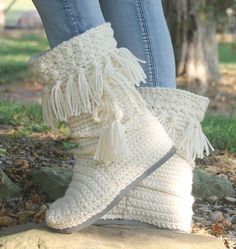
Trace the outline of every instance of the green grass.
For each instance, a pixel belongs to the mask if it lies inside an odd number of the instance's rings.
[[[22,132],[28,131],[29,135],[32,132],[44,132],[49,130],[43,123],[41,107],[39,104],[35,103],[26,104],[14,102],[4,101],[0,101],[0,124],[3,125],[11,126],[16,128],[17,127],[21,129],[18,129]]]
[[[232,67],[236,68],[236,38],[235,41],[232,43],[220,43],[219,46],[219,58],[220,64],[221,66]]]
[[[18,19],[22,14],[25,11],[31,10],[35,10],[35,8],[31,0],[18,0],[12,7],[8,13],[7,12],[6,19],[6,24],[12,26],[10,25],[15,25]],[[11,0],[4,0],[5,5],[8,6],[10,4]]]
[[[39,52],[44,51],[48,49],[48,43],[45,37],[40,37],[39,35],[35,35],[27,35],[21,38],[15,39],[17,38],[1,38],[0,41],[0,84],[7,84],[20,81],[29,79],[30,77],[29,69],[27,64],[31,56]]]
[[[0,100],[0,125],[10,126],[16,130],[15,134],[19,136],[30,136],[34,132],[45,132],[47,133],[53,131],[45,125],[42,116],[42,109],[40,104],[34,103],[24,103],[9,101]],[[58,125],[58,130],[62,135],[67,136],[69,135],[69,129],[63,122]],[[70,144],[64,144],[65,148],[69,148]]]
[[[227,150],[232,153],[236,153],[236,118],[232,117],[211,116],[207,116],[203,122],[203,129],[209,140],[212,144],[215,149],[223,150]]]

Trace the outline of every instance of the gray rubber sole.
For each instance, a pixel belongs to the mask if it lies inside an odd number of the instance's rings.
[[[52,228],[54,231],[65,234],[69,234],[83,229],[92,224],[93,224],[103,216],[117,204],[128,192],[140,182],[155,171],[157,169],[171,158],[176,152],[176,148],[173,146],[160,160],[148,168],[144,173],[131,183],[122,190],[120,192],[116,197],[104,210],[97,214],[93,216],[84,222],[76,226],[68,228],[62,229],[58,229]]]
[[[147,223],[139,221],[133,220],[113,219],[115,220],[110,219],[102,220],[102,219],[97,221],[92,225],[100,226],[113,225],[117,225],[132,226],[136,226],[140,227],[151,228],[155,229],[158,228],[154,225]]]
[[[119,225],[131,227],[143,227],[151,229],[168,230],[165,228],[161,228],[157,226],[147,223],[139,221],[133,220],[117,219],[111,220],[113,219],[109,219],[105,220],[100,220],[96,221],[93,225],[98,226],[106,226]],[[188,234],[188,232],[182,231],[175,229],[171,229],[171,231],[174,231],[179,233]]]

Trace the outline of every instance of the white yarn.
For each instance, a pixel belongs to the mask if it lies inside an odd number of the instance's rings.
[[[177,121],[176,123],[177,118],[175,113],[170,113],[170,114],[163,111],[162,110],[158,116],[158,118],[161,123],[164,127],[167,132],[174,142],[175,142],[176,138]]]
[[[192,210],[192,206],[194,199],[191,194],[192,190],[192,179],[193,175],[192,170],[194,166],[177,154],[158,169],[151,175],[145,179],[135,188],[129,192],[122,201],[101,219],[117,219],[134,220],[149,223],[161,228],[170,229],[175,229],[187,232],[191,232]],[[157,116],[159,120],[175,143],[178,150],[184,151],[184,158],[193,158],[203,156],[204,149],[209,154],[209,148],[213,149],[203,132],[200,123],[204,115],[208,101],[206,98],[180,90],[163,88],[141,88],[140,92],[145,100],[148,108]]]
[[[144,79],[144,73],[137,60],[128,52],[117,48],[110,25],[104,24],[90,30],[59,45],[41,56],[31,61],[33,71],[48,89],[44,102],[44,114],[50,124],[54,119],[61,120],[66,120],[72,133],[72,137],[81,144],[82,151],[78,153],[79,157],[73,170],[73,178],[63,198],[59,199],[51,205],[46,213],[46,221],[49,226],[58,229],[68,228],[90,222],[91,218],[105,210],[119,195],[124,189],[146,173],[150,167],[166,155],[173,147],[173,143],[156,118],[152,116],[145,106],[144,102],[135,88],[135,84]],[[99,161],[93,159],[97,149],[96,157]],[[80,114],[74,117],[75,113]],[[112,163],[102,162],[107,161]]]
[[[175,143],[176,146],[187,159],[194,160],[197,158],[203,158],[204,154],[209,155],[210,151],[214,151],[214,149],[201,128],[201,124],[209,102],[208,98],[189,92],[183,90],[166,88],[138,88],[141,94],[145,100],[148,108],[159,120],[165,128],[167,132]]]
[[[204,156],[204,151],[208,157],[209,153],[210,148],[213,152],[215,150],[214,149],[205,135],[202,130],[201,124],[199,122],[196,118],[191,118],[193,119],[190,119],[181,142],[180,142],[179,146],[180,150],[184,151],[188,156],[190,158],[194,160],[197,158],[203,158]]]
[[[51,86],[51,91],[45,91],[43,99],[43,114],[46,124],[54,128],[55,124],[54,120],[61,121],[67,121],[71,117],[87,113],[91,114],[98,121],[98,113],[102,103],[102,96],[109,96],[111,92],[111,85],[117,85],[124,91],[131,102],[136,103],[136,93],[132,95],[128,94],[127,87],[123,82],[131,83],[133,88],[135,84],[139,85],[141,81],[145,82],[145,74],[138,62],[141,61],[125,48],[117,49],[115,47],[110,51],[106,51],[106,54],[98,54],[98,56],[93,58],[89,65],[81,67],[77,66],[77,62],[81,57],[75,57],[72,72],[68,73],[66,66],[62,67],[60,73],[56,67],[53,75],[53,67],[51,73],[56,82]],[[118,117],[111,112],[107,115],[113,116],[113,120],[109,123],[107,128],[102,132],[96,153],[94,159],[110,162],[113,160],[123,160],[128,153],[128,149],[125,140],[124,128],[122,126],[122,118]],[[116,107],[112,97],[106,98],[109,102],[103,104],[103,106],[111,105],[111,109]],[[40,71],[34,61],[32,61],[34,72]],[[72,46],[64,49],[70,53],[76,47]],[[57,55],[54,49],[49,52],[52,57]],[[43,58],[49,55],[44,55],[42,59],[37,59],[40,63],[44,62]],[[112,44],[111,37],[104,42]],[[64,75],[67,77],[59,77],[59,75]],[[86,65],[89,62],[85,61]],[[86,43],[82,45],[86,46]],[[57,65],[60,63],[57,61]]]
[[[42,55],[33,57],[30,62],[31,69],[33,73],[49,90],[44,93],[50,96],[42,96],[45,100],[43,110],[46,124],[51,125],[52,118],[62,121],[67,121],[68,118],[76,114],[89,113],[96,113],[101,104],[101,99],[104,92],[104,84],[118,83],[125,90],[124,82],[139,85],[141,81],[145,82],[146,76],[139,62],[144,62],[136,58],[127,48],[116,48],[116,42],[113,38],[113,31],[110,27],[109,23],[96,27],[97,33],[92,29],[78,36],[72,38],[69,43],[65,41],[53,49]],[[70,59],[65,62],[64,55],[67,55]],[[96,38],[98,43],[90,42]],[[127,94],[127,97],[132,97]]]
[[[119,204],[104,216],[103,219],[108,220],[118,219],[125,220],[134,220],[143,222],[151,224],[156,226],[160,228],[176,230],[187,232],[191,232],[192,218],[193,212],[192,207],[194,200],[193,196],[187,192],[183,191],[180,196],[168,193],[168,192],[157,191],[156,189],[149,188],[148,190],[139,186],[132,190],[128,196],[120,201]],[[184,188],[188,189],[192,187],[189,185]],[[177,186],[181,184],[178,180],[177,182]],[[168,178],[171,179],[171,176]]]
[[[53,113],[52,107],[50,103],[50,93],[49,95],[47,87],[44,87],[44,89],[42,97],[42,110],[45,110],[41,113],[43,114],[43,118],[44,122],[47,126],[55,128],[57,125],[57,121],[54,116]]]
[[[57,82],[52,88],[50,95],[50,100],[49,104],[50,104],[53,111],[54,116],[55,114],[55,119],[62,121],[66,121],[68,116],[68,110],[66,105],[66,101],[64,98],[60,89],[61,82]],[[46,116],[47,112],[45,114],[47,120],[49,118]]]
[[[111,162],[118,161],[123,159],[127,156],[128,152],[128,147],[126,141],[125,135],[124,128],[121,123],[121,122],[123,115],[122,111],[118,109],[114,110],[113,111],[113,112],[109,114],[108,119],[108,126],[103,132],[100,137],[99,141],[94,158],[96,160],[100,161]]]
[[[178,148],[186,154],[189,159],[194,160],[197,158],[203,158],[204,156],[204,151],[207,156],[208,156],[210,152],[215,150],[207,138],[202,129],[200,122],[194,117],[192,117],[188,122],[185,131],[184,130],[183,135],[179,140],[181,141],[177,142],[178,144]],[[160,111],[162,112],[158,115],[158,118],[161,123],[164,127],[167,132],[174,142],[176,142],[176,138],[178,119],[177,115],[173,113],[168,113],[164,111]]]
[[[126,133],[126,140],[130,152],[124,160],[117,162],[113,162],[109,164],[93,160],[93,157],[88,157],[88,153],[83,157],[76,158],[76,163],[74,168],[72,181],[67,190],[64,197],[58,200],[52,204],[46,214],[46,221],[48,225],[54,228],[61,229],[75,226],[84,222],[88,219],[105,209],[120,192],[123,189],[152,165],[158,161],[172,146],[172,142],[166,135],[162,127],[157,120],[147,113],[140,113],[135,115],[124,124],[124,128]],[[71,135],[76,136],[83,136],[83,132],[78,125],[78,131]],[[74,124],[69,122],[69,126]],[[92,124],[88,123],[89,128]]]
[[[120,48],[119,55],[116,59],[120,65],[123,70],[123,72],[131,82],[135,82],[136,86],[140,86],[140,84],[141,82],[146,83],[146,75],[143,70],[139,63],[138,65],[137,62],[145,63],[145,61],[139,59],[132,54],[128,49],[124,48]]]
[[[168,161],[158,169],[151,175],[146,178],[136,187],[129,192],[124,199],[123,199],[108,213],[101,219],[116,219],[135,220],[151,224],[161,228],[170,229],[174,229],[187,232],[191,232],[191,224],[193,211],[192,210],[192,206],[194,199],[191,194],[192,186],[192,168],[189,163],[176,154]]]
[[[78,107],[82,105],[79,102],[80,99],[79,99],[77,95],[78,89],[74,79],[71,75],[68,80],[68,84],[66,86],[66,97],[68,104],[69,111],[71,114],[72,115],[78,115],[79,113],[79,111]]]

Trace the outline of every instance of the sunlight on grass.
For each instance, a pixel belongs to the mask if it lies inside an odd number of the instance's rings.
[[[44,132],[48,133],[53,131],[51,129],[45,126],[42,115],[42,109],[40,104],[36,103],[21,103],[12,101],[8,101],[0,100],[0,125],[10,126],[17,130],[16,134],[20,136],[24,135],[25,136],[30,136],[32,132]],[[62,135],[67,136],[69,135],[69,129],[63,122],[58,125],[58,130]]]
[[[225,63],[220,63],[220,69],[223,70],[236,70],[236,63],[232,63],[231,65],[230,63],[224,64]]]
[[[14,38],[1,38],[0,43],[0,76],[1,74],[0,80],[0,84],[7,84],[15,82],[29,79],[30,75],[29,70],[27,65],[30,57],[39,52],[44,51],[48,49],[48,43],[45,37],[40,37],[39,35],[35,35],[31,34],[33,35],[28,35],[18,39]]]
[[[219,55],[220,65],[221,67],[234,68],[236,67],[236,38],[235,41],[232,43],[220,43],[219,46]]]
[[[209,140],[212,144],[215,149],[226,150],[230,152],[236,152],[236,118],[232,117],[211,116],[207,116],[203,122],[203,129],[207,136]]]
[[[44,125],[43,123],[41,111],[41,107],[40,105],[35,103],[25,104],[14,102],[4,101],[0,101],[0,124],[2,125],[21,126],[22,128],[26,128],[30,131],[46,131],[47,129]]]

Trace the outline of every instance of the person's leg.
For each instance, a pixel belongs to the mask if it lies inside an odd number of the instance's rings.
[[[146,61],[147,63],[142,65],[147,75],[147,84],[142,86],[155,87],[167,87],[176,88],[176,83],[175,62],[172,44],[169,32],[163,11],[161,0],[100,0],[101,9],[102,9],[105,20],[111,22],[113,28],[115,32],[115,36],[120,47],[125,47],[132,51],[137,57]]]
[[[100,8],[99,0],[39,0],[33,0],[34,4],[36,7],[41,17],[48,40],[51,47],[52,48],[56,46],[62,42],[82,33],[105,22]]]

